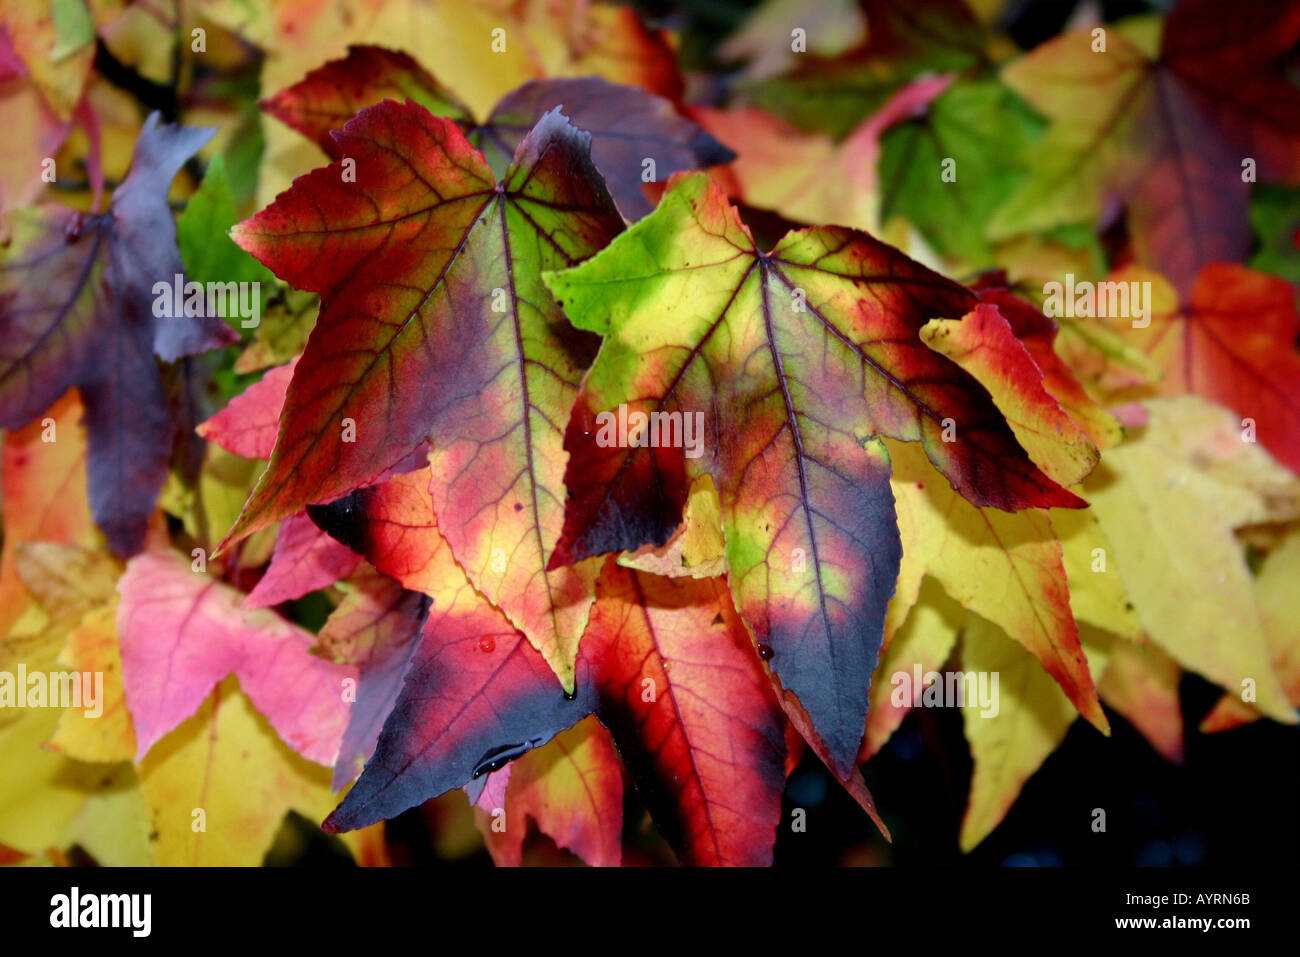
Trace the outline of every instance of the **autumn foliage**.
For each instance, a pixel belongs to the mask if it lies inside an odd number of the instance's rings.
[[[358,863],[389,862],[384,823],[422,806],[436,831],[456,800],[493,860],[770,865],[779,836],[804,823],[787,781],[817,761],[889,840],[890,807],[873,800],[864,773],[914,708],[957,707],[974,766],[958,843],[967,852],[990,834],[1078,717],[1102,735],[1126,720],[1169,762],[1185,754],[1179,676],[1191,672],[1224,692],[1196,733],[1223,732],[1260,719],[1295,725],[1300,704],[1300,315],[1300,90],[1294,76],[1300,9],[1292,3],[1180,0],[1169,12],[1073,26],[1025,51],[1007,38],[999,2],[765,3],[706,55],[625,5],[451,0],[85,5],[75,23],[27,0],[6,6],[0,38],[0,97],[23,129],[0,167],[0,426],[3,432],[3,552],[0,556],[0,860],[255,865],[284,845],[288,810],[340,839]],[[102,686],[95,705],[55,700],[60,674]],[[641,841],[643,808],[667,849]],[[945,698],[953,674],[970,679],[962,702]]]

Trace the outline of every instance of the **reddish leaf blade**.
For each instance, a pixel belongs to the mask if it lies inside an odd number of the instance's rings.
[[[1162,38],[1162,59],[1174,70],[1236,148],[1233,160],[1239,174],[1241,156],[1255,157],[1264,178],[1297,179],[1300,175],[1300,89],[1286,80],[1284,64],[1300,40],[1300,7],[1288,2],[1268,2],[1243,5],[1227,0],[1181,0],[1169,14]]]
[[[345,154],[330,132],[342,129],[361,110],[387,100],[416,102],[436,116],[448,117],[466,129],[473,125],[470,111],[407,53],[369,45],[349,45],[347,57],[328,62],[307,74],[301,81],[260,103],[265,111],[314,141],[333,160],[339,159]]]
[[[1094,443],[1068,415],[1046,387],[1043,372],[996,305],[984,301],[961,319],[934,319],[921,330],[922,337],[930,347],[954,360],[984,384],[1036,465],[1053,480],[1067,487],[1080,481],[1095,468],[1100,456]]]
[[[302,176],[272,205],[234,230],[234,239],[293,286],[321,293],[323,309],[291,380],[282,415],[282,435],[265,474],[229,538],[256,531],[314,501],[328,501],[372,479],[416,447],[428,431],[428,417],[416,412],[434,401],[438,377],[431,376],[426,327],[418,321],[420,304],[440,289],[468,233],[489,202],[493,185],[489,171],[452,122],[433,118],[423,108],[386,103],[359,114],[345,129],[338,144],[357,165],[357,183],[344,182],[341,163]],[[375,317],[368,301],[378,287],[389,287],[382,311],[410,318],[391,325]],[[344,416],[356,422],[356,442],[343,443]],[[362,262],[367,280],[360,290],[347,281]],[[432,273],[431,281],[414,285],[423,273]],[[427,182],[438,182],[436,195]]]
[[[149,551],[130,560],[117,588],[121,596],[117,625],[121,646],[124,687],[137,738],[137,762],[169,731],[194,714],[213,688],[230,673],[238,676],[243,691],[291,748],[310,760],[326,765],[334,764],[350,709],[343,699],[344,680],[357,678],[355,669],[331,663],[308,653],[313,636],[268,610],[242,609],[240,592],[194,571],[177,553]]]
[[[234,454],[253,459],[270,459],[273,450],[281,412],[297,359],[289,363],[267,371],[259,381],[231,400],[224,408],[196,428],[199,435]]]
[[[435,596],[446,584],[439,576],[455,562],[445,540],[438,529],[429,492],[430,472],[427,468],[400,475],[379,485],[362,488],[328,505],[308,507],[308,513],[317,526],[356,553],[362,555],[377,569],[409,589]],[[464,573],[451,579],[457,584]]]
[[[237,230],[237,240],[287,280],[322,294],[323,310],[290,385],[272,460],[227,543],[313,502],[334,499],[381,474],[429,436],[433,446],[434,505],[453,549],[474,583],[528,634],[566,684],[572,684],[576,648],[590,601],[592,570],[543,571],[562,522],[563,458],[559,428],[571,408],[581,370],[594,351],[592,338],[571,329],[540,282],[540,269],[580,262],[623,226],[587,155],[587,139],[557,114],[549,114],[520,146],[517,160],[497,189],[484,162],[450,121],[432,118],[421,106],[387,102],[359,114],[336,140],[357,166],[357,183],[344,183],[340,163],[302,178],[273,205]],[[345,419],[356,425],[355,441],[347,441]]]
[[[1139,140],[1128,147],[1142,157],[1137,172],[1116,172],[1128,204],[1133,242],[1139,262],[1158,266],[1185,292],[1201,266],[1209,262],[1244,259],[1249,249],[1248,204],[1250,187],[1242,180],[1240,151],[1229,141],[1211,108],[1186,87],[1175,71],[1156,63],[1142,81],[1140,93],[1129,117]]]
[[[564,510],[562,429],[574,401],[582,372],[593,357],[597,343],[592,335],[574,330],[541,282],[541,270],[581,262],[622,230],[622,223],[588,156],[589,136],[571,127],[559,112],[546,115],[519,147],[515,161],[502,182],[497,211],[487,226],[501,237],[499,248],[486,245],[466,252],[473,262],[485,259],[476,271],[510,297],[504,316],[479,303],[479,315],[464,311],[464,332],[450,331],[477,345],[475,357],[458,367],[454,380],[468,398],[446,405],[430,433],[433,506],[451,548],[472,582],[524,632],[571,691],[579,637],[586,625],[596,572],[595,566],[548,570],[547,559],[562,527]]]
[[[486,774],[546,741],[594,710],[613,731],[619,748],[685,860],[700,863],[758,863],[770,857],[783,780],[783,725],[763,672],[724,585],[719,580],[664,579],[611,566],[579,658],[576,700],[567,700],[537,654],[468,583],[435,525],[424,473],[411,473],[311,511],[316,520],[408,587],[425,589],[433,598],[431,612],[393,712],[385,724],[375,754],[353,790],[326,824],[327,829],[351,830]],[[564,834],[577,823],[565,816]]]
[[[332,505],[311,508],[315,519],[408,586],[429,590],[434,604],[395,709],[386,722],[372,762],[325,827],[349,830],[456,787],[543,743],[594,709],[611,730],[635,777],[685,861],[700,863],[759,863],[770,860],[784,779],[783,723],[754,650],[721,580],[671,580],[611,567],[582,648],[575,701],[566,701],[536,653],[467,582],[435,526],[425,475],[416,472],[355,493]],[[552,833],[571,833],[578,820],[567,815]]]
[[[510,772],[502,800],[494,804],[486,790],[475,803],[491,814],[499,806],[505,813],[505,831],[483,828],[486,842],[497,866],[520,866],[523,862],[523,847],[527,820],[533,820],[538,830],[594,867],[618,867],[622,861],[623,769],[608,732],[594,716],[588,716],[572,728],[559,733],[548,743],[518,759],[500,771],[486,776],[487,781]]]
[[[770,865],[784,786],[785,727],[759,661],[722,580],[669,579],[621,568],[610,558],[602,574],[591,623],[583,645],[583,661],[590,661],[599,696],[599,716],[609,727],[657,823],[686,864]]]
[[[1010,325],[1014,334],[1021,342],[1043,374],[1043,385],[1099,449],[1107,449],[1120,440],[1119,423],[1090,397],[1073,370],[1056,354],[1055,343],[1059,329],[1054,320],[1007,288],[1005,274],[994,272],[982,276],[974,285],[982,301],[994,304]]]
[[[440,290],[469,231],[493,195],[490,171],[450,121],[433,118],[419,106],[387,103],[363,112],[348,124],[338,142],[358,171],[356,183],[344,182],[341,162],[303,176],[271,206],[233,230],[235,240],[293,286],[322,294],[322,311],[290,383],[282,416],[281,435],[268,468],[227,541],[274,523],[313,501],[328,501],[372,479],[416,447],[428,432],[428,414],[441,390],[429,350],[430,331],[420,319],[419,307]],[[357,424],[355,442],[344,443],[345,417]],[[363,287],[348,282],[358,263],[365,263]],[[390,324],[373,314],[377,305],[398,318]],[[375,289],[389,290],[380,301]]]
[[[670,444],[632,448],[619,455],[600,443],[600,417],[610,413],[604,398],[586,388],[578,394],[565,433],[564,447],[569,456],[564,479],[568,494],[562,531],[547,565],[551,570],[595,556],[623,550],[634,550],[643,545],[662,546],[678,528],[689,493],[690,481],[687,475],[683,448]],[[668,396],[653,405],[639,402],[626,403],[627,415],[619,415],[622,426],[633,413],[648,415],[659,412],[680,417],[694,412]]]
[[[311,592],[329,586],[353,573],[362,562],[361,557],[319,529],[305,513],[299,513],[284,520],[279,530],[271,560],[265,573],[244,600],[245,607],[252,608],[268,607],[299,598]]]
[[[1174,315],[1155,315],[1148,329],[1121,330],[1166,370],[1157,387],[1163,395],[1194,393],[1213,400],[1252,420],[1260,442],[1292,470],[1300,471],[1300,357],[1295,347],[1300,331],[1294,287],[1283,280],[1236,265],[1215,263],[1205,268],[1195,281],[1187,307]]]

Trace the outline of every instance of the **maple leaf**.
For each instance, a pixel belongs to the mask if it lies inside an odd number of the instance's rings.
[[[315,141],[332,160],[343,156],[331,135],[362,109],[387,99],[416,101],[435,115],[454,119],[474,147],[480,149],[498,176],[504,175],[522,139],[547,112],[560,107],[573,125],[591,134],[591,157],[620,210],[629,219],[638,219],[652,209],[641,189],[648,161],[653,181],[674,172],[728,162],[736,155],[698,127],[676,113],[671,102],[640,89],[608,82],[598,77],[562,78],[527,82],[501,99],[483,123],[476,123],[469,108],[407,54],[379,47],[351,46],[346,58],[330,61],[263,103],[264,110]]]
[[[1235,264],[1213,263],[1200,270],[1183,309],[1175,307],[1176,300],[1160,277],[1144,273],[1121,271],[1113,275],[1113,281],[1152,281],[1150,324],[1142,328],[1113,320],[1109,323],[1130,344],[1141,350],[1164,374],[1154,386],[1155,393],[1168,396],[1197,394],[1232,409],[1255,424],[1259,441],[1291,470],[1300,472],[1300,354],[1296,350],[1300,327],[1294,287],[1285,281]]]
[[[722,501],[730,578],[738,605],[785,687],[797,694],[824,740],[840,778],[848,777],[862,734],[868,691],[901,553],[882,435],[917,441],[963,496],[1005,509],[1082,503],[1035,468],[983,388],[958,366],[927,348],[918,333],[934,317],[965,315],[976,303],[975,295],[862,233],[833,226],[790,232],[769,254],[760,251],[715,182],[700,174],[677,174],[657,209],[586,264],[545,277],[575,325],[607,336],[586,378],[566,433],[568,502],[563,534],[551,558],[552,566],[605,552],[664,542],[680,520],[689,477],[711,473]],[[614,409],[628,423],[634,412],[645,421],[613,442],[611,422],[597,417]],[[649,413],[681,420],[678,440],[646,428]],[[699,439],[690,459],[681,446],[688,420]]]
[[[353,573],[362,562],[361,557],[321,531],[305,513],[297,513],[283,521],[278,532],[272,557],[265,573],[244,600],[245,607],[254,608],[272,606],[301,597],[313,591],[327,587]]]
[[[1015,293],[1008,284],[1006,274],[1000,271],[991,271],[980,276],[973,285],[982,302],[993,303],[1041,372],[1043,387],[1087,436],[1099,450],[1109,448],[1121,439],[1120,424],[1092,398],[1073,367],[1057,353],[1060,329],[1058,323]]]
[[[1019,441],[1043,473],[1065,487],[1080,481],[1094,468],[1100,458],[1097,447],[1046,388],[1044,375],[1036,361],[996,306],[985,301],[960,320],[933,319],[919,333],[927,345],[956,362],[987,388]]]
[[[911,708],[911,701],[895,701],[892,677],[918,666],[923,674],[938,670],[952,650],[964,620],[963,606],[994,631],[1000,629],[1036,656],[1080,714],[1105,733],[1110,729],[1097,694],[1128,716],[1137,707],[1148,707],[1139,728],[1159,721],[1162,734],[1167,726],[1163,699],[1144,685],[1142,701],[1133,701],[1132,684],[1123,675],[1110,679],[1111,698],[1093,680],[1102,663],[1086,660],[1080,632],[1086,631],[1095,646],[1107,634],[1127,640],[1107,645],[1115,651],[1105,675],[1125,668],[1127,642],[1139,639],[1140,625],[1114,561],[1105,561],[1113,546],[1090,510],[1026,510],[1012,515],[974,507],[956,495],[913,447],[891,444],[894,466],[892,477],[905,553],[886,625],[887,645],[871,689],[871,707],[859,760],[864,762],[881,749]],[[1025,678],[1035,687],[1043,686],[1043,677]],[[1027,774],[1035,768],[1043,755],[1029,761]],[[1045,701],[1059,701],[1059,695],[1040,695]],[[1004,799],[1009,807],[1019,785]],[[1059,723],[1068,724],[1069,715],[1061,714]]]
[[[190,716],[228,674],[238,676],[244,692],[294,750],[318,764],[333,765],[350,711],[343,697],[343,680],[356,678],[356,670],[309,655],[313,636],[268,610],[241,608],[242,595],[228,586],[191,570],[178,553],[147,551],[130,560],[118,586],[121,600],[116,624],[121,646],[123,682],[137,737],[137,760],[142,759],[165,734]]]
[[[0,277],[0,326],[5,344],[0,352],[0,427],[15,428],[37,416],[73,384],[78,387],[85,407],[89,441],[87,464],[91,509],[115,553],[128,556],[141,548],[148,519],[165,476],[176,430],[155,357],[168,362],[233,341],[235,333],[216,318],[188,316],[160,319],[155,316],[153,285],[182,273],[172,215],[166,203],[167,188],[178,169],[211,135],[211,131],[159,125],[156,113],[147,120],[137,141],[129,175],[116,190],[108,213],[90,216],[50,206],[18,212],[12,248]]]
[[[330,771],[291,750],[240,688],[239,678],[230,674],[199,701],[196,711],[153,746],[138,765],[140,790],[148,806],[149,823],[158,836],[153,853],[159,866],[255,866],[261,864],[288,809],[316,819],[334,802],[329,787]],[[202,809],[204,828],[196,828],[195,809]]]
[[[1028,509],[1013,513],[974,506],[952,490],[915,446],[891,443],[892,479],[904,556],[897,589],[901,605],[890,606],[894,616],[917,600],[923,574],[931,576],[962,606],[990,620],[1032,653],[1079,711],[1100,730],[1109,731],[1080,642],[1063,547],[1048,511]]]
[[[0,465],[0,671],[102,674],[104,710],[0,707],[0,778],[0,864],[280,864],[300,828],[284,812],[325,819],[360,863],[387,863],[382,820],[419,805],[439,858],[488,851],[496,863],[642,864],[667,858],[624,809],[646,805],[683,864],[771,864],[786,784],[799,805],[816,756],[889,838],[861,772],[919,702],[895,694],[898,677],[958,667],[1002,678],[995,716],[967,697],[962,716],[973,772],[958,846],[970,852],[1001,820],[1080,715],[1105,734],[1118,713],[1166,760],[1196,759],[1178,692],[1185,670],[1223,689],[1200,732],[1300,718],[1300,506],[1299,273],[1300,91],[1293,77],[1300,19],[1292,3],[1170,0],[1162,11],[1054,39],[1023,56],[1024,6],[960,0],[766,0],[738,29],[684,9],[669,34],[647,28],[633,8],[583,0],[203,0],[179,18],[120,0],[14,0],[0,15],[0,98],[10,136],[0,151]],[[263,322],[237,357],[222,323],[144,313],[176,270],[191,280],[262,282]],[[1044,316],[1037,288],[1064,276],[1152,283],[1141,317]],[[154,105],[223,119],[197,193],[181,176],[204,133],[140,121]],[[223,30],[196,73],[168,53],[194,16]],[[227,528],[231,555],[187,567]],[[270,208],[227,234],[254,193]],[[641,182],[728,158],[703,176]],[[69,209],[30,206],[45,190]]]
[[[657,824],[686,863],[770,865],[784,782],[785,745],[780,712],[768,689],[768,681],[723,580],[668,579],[619,567],[610,559],[598,585],[598,597],[582,649],[598,693],[597,714],[609,728]]]
[[[1113,546],[1113,561],[1149,638],[1184,667],[1228,689],[1239,689],[1245,676],[1257,681],[1257,709],[1283,723],[1294,723],[1298,720],[1272,667],[1250,573],[1233,530],[1239,526],[1296,517],[1300,482],[1257,446],[1241,442],[1239,425],[1230,413],[1194,396],[1145,401],[1151,419],[1134,439],[1108,451],[1101,465],[1084,483],[1085,492]]]
[[[3,807],[9,799],[39,801],[50,806],[47,825],[26,816],[24,834],[32,838],[62,827],[58,844],[76,840],[101,863],[254,865],[261,862],[287,808],[320,817],[333,805],[328,769],[295,754],[240,691],[234,674],[221,682],[187,719],[152,746],[133,772],[126,763],[137,755],[136,737],[125,691],[117,625],[120,564],[108,556],[74,546],[43,543],[23,546],[16,562],[25,585],[35,594],[54,624],[48,635],[0,644],[0,659],[11,649],[31,666],[56,671],[60,666],[104,674],[98,715],[86,715],[83,708],[31,712],[54,720],[54,727],[41,718],[50,761],[23,759],[33,773],[29,783],[0,794],[0,830],[4,830]],[[176,557],[148,551],[130,562],[138,574],[146,557],[176,566],[176,574],[198,580]],[[373,832],[347,836],[346,843],[354,855],[372,854]],[[68,638],[56,660],[45,661],[42,655],[58,649],[64,632]],[[193,810],[203,809],[205,827],[194,828]],[[213,608],[200,600],[197,609],[200,619]],[[146,589],[154,581],[145,566]],[[28,728],[22,728],[13,739],[22,740]],[[0,754],[10,742],[0,740]]]
[[[342,804],[325,823],[326,830],[344,830],[368,824],[500,768],[593,712],[609,729],[655,819],[684,860],[693,863],[768,863],[780,805],[784,748],[780,716],[759,661],[721,580],[668,579],[607,564],[598,585],[598,596],[583,643],[572,697],[563,694],[539,655],[466,580],[436,524],[426,474],[410,473],[311,511],[317,521],[403,586],[430,594],[433,602],[395,707],[385,723],[375,754]]]
[[[1248,251],[1247,180],[1243,173],[1243,156],[1257,161],[1259,177],[1292,180],[1300,176],[1300,91],[1285,79],[1281,62],[1300,37],[1300,9],[1285,3],[1253,4],[1244,8],[1228,0],[1181,0],[1166,17],[1157,48],[1150,20],[1139,20],[1107,28],[1104,53],[1095,52],[1091,31],[1072,32],[1048,41],[1004,69],[1002,80],[1053,122],[1035,150],[1030,175],[989,224],[992,237],[999,238],[1071,222],[1099,220],[1104,197],[1113,195],[1126,202],[1139,261],[1160,268],[1185,294],[1201,267],[1211,262],[1242,260]]]
[[[967,672],[998,676],[997,709],[985,709],[974,696],[967,696],[962,707],[963,724],[974,764],[969,801],[961,826],[960,845],[966,853],[976,846],[1001,822],[1019,794],[1024,783],[1063,740],[1077,713],[1044,672],[994,625],[971,614],[961,635],[962,663]],[[1083,636],[1088,646],[1088,659],[1097,676],[1103,674],[1114,639],[1103,633],[1085,629]]]
[[[622,858],[623,792],[623,770],[607,730],[591,715],[571,728],[561,732],[540,748],[534,749],[481,781],[510,772],[501,802],[489,809],[481,800],[475,804],[489,811],[498,806],[505,812],[505,829],[494,829],[487,813],[476,814],[487,826],[479,826],[496,866],[521,866],[528,819],[560,847],[571,851],[592,866],[619,866]]]
[[[341,162],[302,177],[276,203],[236,229],[235,240],[293,285],[321,293],[323,310],[290,383],[272,460],[222,547],[307,505],[329,501],[381,475],[430,438],[435,504],[452,547],[474,583],[525,631],[568,687],[572,687],[574,656],[589,608],[594,569],[544,570],[553,539],[559,535],[564,501],[562,429],[595,340],[569,326],[541,282],[541,269],[575,264],[605,244],[623,225],[587,154],[588,135],[573,128],[560,113],[549,113],[524,140],[501,185],[456,126],[415,104],[386,101],[353,118],[336,139],[357,167],[357,183],[344,182]]]

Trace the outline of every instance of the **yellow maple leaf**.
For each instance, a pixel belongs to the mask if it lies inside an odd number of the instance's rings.
[[[965,735],[971,749],[974,765],[968,806],[962,822],[959,843],[965,853],[975,848],[1003,819],[1028,779],[1060,744],[1078,713],[1038,663],[991,623],[973,615],[968,617],[961,639],[961,662],[966,671],[998,676],[995,708],[983,708],[979,701],[965,700],[962,709]],[[1085,626],[1080,632],[1094,676],[1102,675],[1114,640],[1105,633]]]
[[[1256,445],[1242,441],[1238,422],[1231,412],[1191,396],[1147,401],[1150,422],[1136,437],[1109,451],[1083,488],[1113,546],[1115,567],[1150,638],[1184,667],[1225,688],[1239,689],[1246,678],[1256,683],[1258,710],[1284,723],[1297,723],[1297,718],[1273,669],[1250,571],[1232,530],[1246,524],[1295,517],[1298,480]]]
[[[147,805],[158,865],[257,866],[270,848],[286,812],[293,809],[318,823],[337,803],[330,790],[330,769],[309,761],[292,752],[240,691],[237,678],[227,677],[192,716],[154,745],[138,767],[141,791]]]

